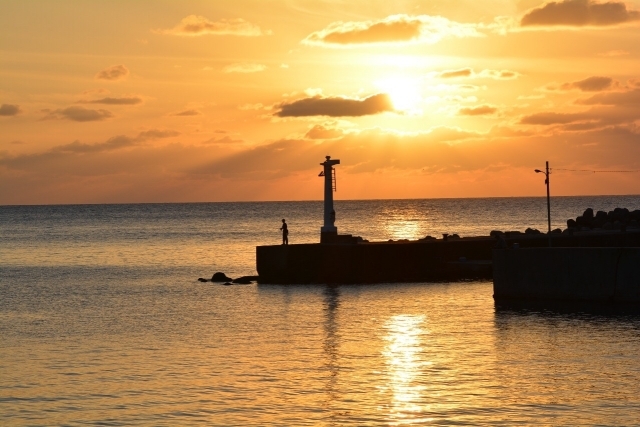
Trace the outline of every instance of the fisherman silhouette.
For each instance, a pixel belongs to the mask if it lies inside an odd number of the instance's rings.
[[[282,227],[279,229],[282,230],[282,235],[283,245],[288,245],[288,227],[285,221],[285,219],[282,219]]]

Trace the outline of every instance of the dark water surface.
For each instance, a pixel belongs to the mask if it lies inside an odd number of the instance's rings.
[[[317,286],[223,286],[195,281],[221,270],[232,276],[255,273],[255,245],[279,243],[280,218],[288,218],[291,242],[317,242],[323,207],[319,202],[285,202],[277,203],[241,203],[0,207],[0,425],[595,425],[640,425],[640,316],[632,313],[596,313],[578,308],[568,312],[494,306],[491,282]],[[338,230],[376,240],[415,238],[447,232],[465,235],[487,234],[492,229],[546,228],[546,201],[542,198],[422,200],[337,202]],[[586,209],[640,208],[640,196],[555,199],[552,213],[555,227]]]

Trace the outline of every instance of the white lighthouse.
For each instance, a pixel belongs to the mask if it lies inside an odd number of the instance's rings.
[[[324,176],[324,224],[321,228],[321,242],[327,242],[333,240],[337,237],[337,228],[335,225],[335,211],[333,205],[333,193],[335,190],[335,184],[334,165],[340,164],[340,160],[334,159],[333,161],[330,156],[326,156],[326,160],[321,164],[324,168],[320,175],[320,176]]]

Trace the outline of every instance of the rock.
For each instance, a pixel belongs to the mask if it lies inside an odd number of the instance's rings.
[[[552,229],[551,234],[562,234],[562,229],[558,228],[557,228],[553,230]]]
[[[607,218],[607,212],[603,211],[597,211],[595,218],[604,222]]]
[[[567,227],[569,228],[573,228],[577,226],[577,224],[575,220],[573,219],[568,219],[567,222]]]
[[[586,218],[582,216],[578,216],[575,221],[578,227],[582,227],[590,225],[589,224],[589,220]]]
[[[233,284],[229,282],[226,282],[221,284],[224,286],[230,286]]]
[[[496,238],[500,236],[503,236],[504,238],[504,232],[503,232],[499,230],[493,230],[490,232],[490,236]],[[427,237],[429,237],[428,235]]]
[[[453,234],[449,236],[448,235],[449,239],[460,239],[460,236],[457,234]]]
[[[541,232],[539,230],[530,228],[528,228],[525,230],[525,234],[530,235],[534,235],[541,234]]]
[[[250,284],[254,281],[256,281],[258,280],[258,276],[243,276],[233,280],[232,283],[237,284]]]
[[[210,280],[202,278],[198,278],[198,281],[203,282],[207,282]]]
[[[214,273],[211,279],[212,282],[229,282],[233,280],[233,279],[226,276],[227,275],[221,272],[217,272],[215,273]]]
[[[584,212],[582,216],[587,219],[593,219],[594,217],[594,213],[592,208],[587,208]]]
[[[634,219],[630,221],[628,225],[629,228],[636,228],[640,227],[640,222]]]
[[[613,224],[611,222],[607,221],[607,223],[606,221],[602,227],[605,230],[612,230],[613,228]]]
[[[622,224],[621,221],[615,220],[617,221],[614,221],[613,225],[613,229],[614,229],[618,230],[622,228]]]

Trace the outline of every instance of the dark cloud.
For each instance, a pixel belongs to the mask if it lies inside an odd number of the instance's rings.
[[[318,124],[313,126],[305,135],[305,138],[310,139],[333,139],[338,138],[344,135],[344,130],[327,125]]]
[[[100,71],[95,77],[96,79],[110,81],[117,81],[125,79],[130,74],[128,69],[123,65],[116,65],[109,67],[104,70]]]
[[[597,94],[589,98],[577,101],[578,104],[587,105],[625,106],[640,107],[640,89],[635,89],[625,92],[614,92]]]
[[[193,109],[188,109],[190,110],[186,110],[176,113],[172,114],[172,116],[183,116],[181,117],[194,116],[200,115],[202,114],[200,111]]]
[[[9,104],[2,104],[0,107],[0,116],[14,116],[18,115],[21,111],[19,105]]]
[[[94,104],[120,105],[134,105],[142,103],[144,101],[139,97],[122,97],[120,98],[106,97],[101,99],[93,100],[80,101],[81,103]]]
[[[235,19],[222,19],[216,22],[213,22],[202,16],[194,15],[189,15],[181,20],[174,28],[165,30],[157,30],[155,31],[164,34],[182,36],[224,35],[247,36],[260,36],[264,34],[259,27],[245,20],[239,18]],[[270,32],[266,32],[268,35]]]
[[[601,76],[593,76],[579,81],[561,84],[560,89],[565,90],[577,89],[583,91],[590,92],[594,92],[603,91],[611,88],[614,82],[613,78]]]
[[[597,3],[591,0],[565,0],[563,1],[546,3],[545,5],[531,10],[524,15],[520,22],[521,26],[608,26],[626,23],[640,19],[640,12],[632,10],[627,10],[626,5],[622,2],[611,1],[603,3]]]
[[[491,115],[497,112],[497,108],[489,105],[481,105],[481,106],[462,108],[459,109],[458,114],[461,115],[472,116]]]
[[[43,110],[49,114],[43,118],[46,119],[66,119],[79,122],[98,121],[113,117],[113,115],[110,111],[102,109],[96,110],[73,106],[63,109],[59,109],[51,111],[49,110]]]
[[[434,43],[445,37],[477,37],[483,35],[477,31],[475,24],[465,24],[454,22],[442,17],[425,15],[413,16],[399,14],[375,21],[349,22],[334,22],[324,29],[313,33],[302,41],[307,44],[330,46],[341,46],[384,43],[396,43],[419,42]]]
[[[363,99],[354,99],[339,97],[329,97],[315,96],[294,101],[290,103],[284,103],[279,106],[280,110],[275,115],[281,117],[331,116],[332,117],[361,116],[377,114],[384,112],[393,112],[394,108],[390,98],[387,94],[377,94]]]

